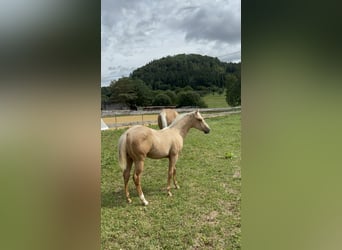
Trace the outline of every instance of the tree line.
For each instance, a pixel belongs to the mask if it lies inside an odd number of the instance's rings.
[[[111,82],[110,86],[101,88],[101,100],[103,105],[114,103],[121,103],[131,107],[155,105],[156,106],[188,106],[207,107],[201,97],[210,93],[217,93],[221,94],[225,92],[227,103],[231,106],[236,106],[241,104],[241,63],[228,63],[219,61],[219,59],[212,57],[193,54],[181,54],[173,56],[168,56],[151,62],[133,71],[129,77],[124,77]]]

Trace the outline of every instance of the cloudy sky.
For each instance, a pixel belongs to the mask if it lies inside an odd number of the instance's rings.
[[[193,53],[217,57],[222,61],[231,62],[241,61],[241,5],[240,0],[102,0],[101,13],[101,44],[102,48],[101,55],[101,86],[108,86],[110,81],[128,75],[135,69],[142,66],[151,61],[168,55],[185,54]]]

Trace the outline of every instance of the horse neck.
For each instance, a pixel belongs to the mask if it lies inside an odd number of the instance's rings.
[[[190,117],[189,116],[185,116],[185,117],[177,122],[173,127],[172,125],[172,129],[176,130],[183,138],[185,138],[188,132],[192,126],[192,125],[189,121]]]

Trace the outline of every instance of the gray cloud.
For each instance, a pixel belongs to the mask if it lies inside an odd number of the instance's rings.
[[[163,0],[156,1],[152,0],[102,0],[101,11],[101,41],[102,49],[101,54],[102,84],[106,85],[110,77],[121,77],[128,74],[134,69],[143,65],[152,60],[168,55],[172,55],[180,53],[196,53],[214,56],[227,61],[237,60],[241,57],[240,38],[240,0],[187,0],[175,0],[171,1]]]
[[[182,13],[187,15],[177,24],[179,28],[183,30],[186,34],[185,38],[188,40],[215,40],[229,43],[233,44],[241,42],[241,26],[240,9],[235,9],[229,8],[229,5],[212,4],[208,4],[203,6],[189,7],[185,9],[182,9]]]

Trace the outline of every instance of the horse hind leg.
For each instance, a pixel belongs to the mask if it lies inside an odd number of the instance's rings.
[[[133,177],[137,192],[138,192],[139,197],[141,201],[145,206],[148,205],[148,201],[145,198],[142,190],[141,183],[141,175],[143,171],[144,163],[144,161],[135,161],[135,171]]]
[[[131,158],[127,157],[126,169],[123,171],[124,185],[126,199],[128,203],[131,203],[132,201],[130,198],[130,196],[128,188],[128,182],[130,177],[130,173],[132,165],[133,162]]]

